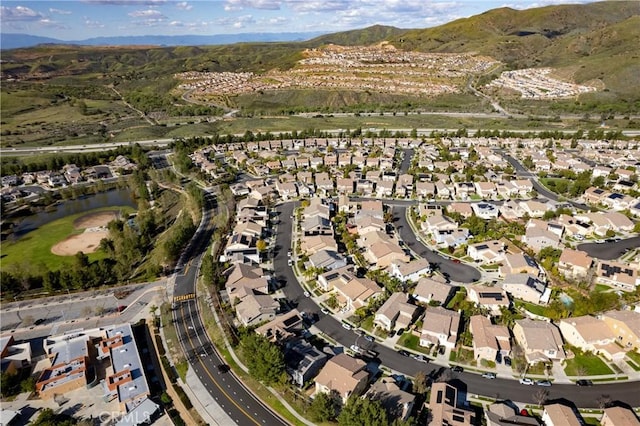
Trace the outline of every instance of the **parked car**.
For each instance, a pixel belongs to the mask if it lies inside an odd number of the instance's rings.
[[[352,328],[349,324],[345,323],[342,323],[342,327],[347,330],[351,330]]]
[[[45,322],[45,319],[41,318],[40,318],[36,320],[35,319],[34,325],[36,325],[36,326],[41,324]]]
[[[534,385],[534,381],[532,379],[528,378],[522,378],[519,380],[520,384],[527,385]]]
[[[545,387],[549,387],[553,385],[552,384],[549,380],[538,380],[537,382],[536,380],[536,385]]]
[[[497,352],[495,361],[496,361],[497,364],[501,364],[502,362],[502,356],[500,352]]]
[[[304,291],[303,294],[305,297],[310,297],[310,293],[308,291]]]
[[[375,342],[375,338],[373,336],[369,335],[365,335],[364,338],[366,340],[370,342]]]
[[[591,380],[581,379],[582,380],[577,380],[576,383],[579,386],[593,386],[593,382]]]
[[[355,329],[354,332],[356,335],[360,336],[364,335],[363,334],[362,330],[358,329]]]
[[[416,355],[411,355],[411,357],[420,362],[428,362],[428,358],[427,358],[423,355],[420,354]]]
[[[483,374],[482,375],[483,378],[491,379],[495,379],[497,377],[495,373],[489,372],[487,372]]]
[[[399,354],[403,356],[409,357],[410,355],[410,353],[404,350],[402,350],[398,351]]]
[[[505,356],[504,359],[504,364],[507,366],[511,366],[512,364],[511,358],[507,356]]]
[[[329,310],[325,308],[323,308],[322,307],[321,312],[326,315],[330,314]]]
[[[451,367],[451,370],[454,372],[462,372],[464,371],[463,367],[459,366],[456,365],[456,366]]]
[[[288,266],[292,266],[293,265],[293,261],[290,257],[287,262]]]

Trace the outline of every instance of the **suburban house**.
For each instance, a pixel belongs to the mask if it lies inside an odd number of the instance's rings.
[[[509,329],[505,326],[495,325],[487,318],[481,315],[475,315],[470,318],[469,329],[473,336],[473,341],[474,359],[479,360],[483,359],[493,362],[496,360],[498,352],[502,356],[509,356],[511,352],[510,336]]]
[[[415,396],[411,393],[402,390],[392,377],[383,377],[371,386],[365,397],[371,400],[379,400],[389,415],[389,420],[398,419],[405,421],[411,413],[415,402]]]
[[[292,345],[287,347],[285,354],[285,367],[293,382],[300,387],[302,387],[317,375],[321,368],[325,366],[328,356],[310,344],[305,340],[299,339]]]
[[[437,307],[428,307],[423,320],[423,325],[420,337],[420,345],[426,347],[434,345],[441,345],[450,348],[454,348],[457,341],[458,333],[460,325],[460,313],[448,310],[439,306]]]
[[[547,287],[546,283],[542,281],[535,276],[527,273],[513,273],[505,276],[501,287],[512,296],[512,297],[536,304],[544,304],[548,303],[551,293],[551,289]]]
[[[447,247],[458,247],[466,243],[466,242],[471,236],[467,228],[461,228],[453,230],[438,230],[434,235],[434,240],[436,244],[441,245]]]
[[[640,313],[635,311],[628,311],[610,311],[602,314],[602,319],[609,327],[613,332],[617,342],[624,347],[637,350],[640,350]]]
[[[593,259],[587,253],[583,251],[565,248],[562,252],[557,265],[558,271],[566,277],[575,280],[586,279],[593,263]]]
[[[248,294],[268,294],[269,285],[268,280],[261,268],[242,263],[235,265],[233,269],[227,278],[225,286],[230,303],[233,304],[240,300]]]
[[[499,274],[504,277],[509,274],[518,273],[527,273],[537,277],[540,272],[538,265],[531,257],[523,253],[509,253],[504,256],[504,260],[499,268]]]
[[[471,426],[476,424],[475,411],[465,405],[460,399],[457,388],[451,384],[444,382],[439,382],[432,385],[429,403],[429,407],[431,411],[431,420],[428,426],[440,426],[444,425],[459,426]]]
[[[620,406],[615,406],[613,407],[609,407],[604,409],[604,413],[601,419],[600,424],[602,426],[640,426],[640,421],[634,412],[634,411],[628,408]]]
[[[458,229],[458,224],[446,216],[440,214],[436,214],[429,217],[422,224],[422,228],[428,233],[434,236],[439,231],[445,231],[450,230],[452,231]]]
[[[320,250],[310,256],[307,265],[316,268],[320,269],[331,270],[341,268],[347,265],[347,260],[341,254],[334,250]]]
[[[388,239],[386,241],[381,240],[367,247],[363,257],[371,264],[379,269],[384,269],[394,262],[400,261],[405,262],[409,262],[410,258],[395,241]]]
[[[277,316],[272,320],[256,328],[255,332],[263,336],[273,343],[282,344],[287,340],[295,338],[303,329],[303,319],[300,313],[297,309],[292,309],[292,310],[282,315]]]
[[[475,303],[479,307],[488,310],[492,316],[497,316],[501,315],[501,308],[508,308],[510,305],[510,301],[506,292],[504,289],[496,286],[491,287],[482,285],[474,285],[467,288],[467,299]]]
[[[471,207],[475,215],[483,219],[488,220],[492,219],[497,218],[499,213],[499,209],[495,205],[488,203],[471,203]]]
[[[432,278],[424,277],[419,279],[417,286],[413,289],[412,297],[418,302],[428,304],[434,301],[443,304],[447,303],[456,288],[448,283],[436,280]]]
[[[531,219],[527,225],[524,236],[522,237],[522,241],[530,247],[537,253],[543,248],[546,247],[558,248],[560,244],[561,234],[560,235],[551,228],[551,224],[535,219]],[[541,221],[543,225],[539,225]]]
[[[415,319],[417,312],[417,306],[408,303],[406,294],[401,292],[394,292],[376,312],[374,320],[374,324],[387,331],[390,331],[401,328],[406,329]]]
[[[479,243],[471,244],[467,247],[467,255],[477,262],[484,263],[494,263],[502,261],[504,259],[505,251],[505,246],[504,242],[497,240],[491,240]]]
[[[586,316],[574,317],[563,319],[559,322],[559,328],[565,341],[570,344],[586,352],[600,353],[610,360],[615,359],[624,359],[625,353],[615,342],[616,338],[613,332],[602,319],[586,315]]]
[[[519,410],[517,410],[518,407],[509,401],[502,401],[498,402],[495,402],[488,406],[485,412],[485,418],[487,422],[487,426],[510,426],[514,425],[521,426],[541,426],[540,421],[535,417],[521,415]]]
[[[337,251],[338,247],[334,237],[331,235],[315,235],[311,236],[305,236],[301,238],[300,245],[301,250],[306,254],[311,255],[319,251],[324,250],[332,250]]]
[[[315,386],[316,392],[330,393],[334,391],[339,395],[344,404],[351,395],[360,395],[365,389],[367,385],[369,377],[369,373],[365,370],[366,363],[360,359],[352,357],[344,353],[329,359],[315,379]]]
[[[376,282],[367,278],[359,278],[352,275],[351,279],[345,282],[342,276],[334,282],[333,285],[336,291],[338,301],[348,310],[355,309],[367,305],[370,298],[375,298],[380,297],[383,293],[383,291]]]
[[[403,282],[411,281],[416,282],[423,276],[431,272],[431,269],[429,261],[423,258],[418,258],[408,262],[394,261],[389,267],[390,275],[399,279]]]
[[[537,321],[526,318],[524,319],[516,320],[512,331],[516,342],[520,345],[524,352],[525,358],[529,364],[534,364],[540,362],[546,362],[565,359],[566,357],[563,347],[563,343],[560,332],[556,326],[549,322],[543,321]]]
[[[629,265],[615,261],[611,261],[599,260],[595,275],[595,282],[597,283],[606,285],[630,292],[635,291],[636,287],[640,284],[640,275],[638,269]]]
[[[569,406],[558,403],[547,405],[545,405],[542,415],[542,420],[546,426],[582,426],[584,423],[577,413]]]
[[[280,304],[269,295],[262,295],[248,294],[241,299],[239,303],[235,306],[236,316],[241,323],[245,326],[251,326],[259,324],[266,321],[274,320]]]

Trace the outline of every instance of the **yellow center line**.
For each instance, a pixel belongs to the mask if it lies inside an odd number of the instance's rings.
[[[234,405],[250,420],[256,425],[261,426],[261,424],[257,421],[244,409],[219,385],[210,372],[203,360],[201,360],[198,353],[196,356],[198,360],[202,365],[205,371],[212,381],[216,386],[226,397],[230,402]],[[184,314],[184,306],[181,306],[183,325],[192,348],[195,349],[195,347],[191,338]]]

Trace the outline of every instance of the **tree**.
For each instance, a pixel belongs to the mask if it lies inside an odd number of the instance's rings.
[[[549,391],[546,389],[539,389],[533,394],[534,399],[539,406],[543,405],[548,399],[549,395]]]
[[[363,399],[352,395],[346,403],[338,417],[338,424],[341,426],[386,426],[389,424],[386,411],[380,401],[376,400]]]
[[[270,342],[264,337],[255,333],[251,332],[242,338],[241,344],[242,346],[242,352],[246,360],[246,363],[252,376],[268,385],[276,383],[282,380],[285,369],[284,355],[278,346]]]
[[[310,405],[308,411],[311,418],[314,422],[326,422],[334,419],[336,415],[336,402],[334,398],[328,394],[324,393],[317,393]]]
[[[413,392],[417,394],[426,394],[428,387],[428,378],[424,371],[420,370],[416,374],[414,378],[413,385]]]
[[[267,248],[267,244],[265,240],[263,239],[259,239],[256,243],[256,247],[260,252],[264,252]]]

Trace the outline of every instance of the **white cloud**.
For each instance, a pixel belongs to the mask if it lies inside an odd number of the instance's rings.
[[[148,9],[146,10],[139,10],[131,12],[128,15],[135,18],[156,19],[166,19],[166,15],[165,17],[160,11],[153,9]]]
[[[273,0],[227,0],[224,7],[224,11],[234,11],[246,9],[275,10],[279,10],[283,1]]]
[[[103,28],[106,26],[100,22],[96,20],[92,20],[87,17],[84,17],[84,25],[89,28]]]
[[[44,27],[53,28],[59,30],[66,30],[70,29],[70,27],[59,22],[52,20],[48,18],[43,18],[38,21],[38,24]]]
[[[244,28],[248,25],[252,25],[256,23],[256,22],[252,15],[242,15],[244,16],[222,18],[215,21],[216,25],[231,27],[235,29],[240,29]]]
[[[49,8],[49,12],[53,14],[65,15],[69,15],[73,13],[70,11],[53,8]]]
[[[352,2],[345,0],[310,0],[308,1],[292,1],[289,3],[291,8],[295,11],[304,13],[305,12],[322,12],[343,11],[352,8],[353,6],[358,7],[360,2]],[[384,2],[377,3],[381,6]]]
[[[46,18],[41,13],[27,7],[23,6],[18,6],[12,7],[0,6],[0,20],[5,22],[18,21],[37,21],[41,19]]]
[[[176,3],[176,7],[179,9],[189,11],[187,10],[191,10],[193,6],[189,4],[185,1],[180,2]]]
[[[89,3],[107,5],[114,5],[119,6],[123,5],[146,6],[156,6],[164,4],[168,1],[166,0],[82,0],[86,3]]]

